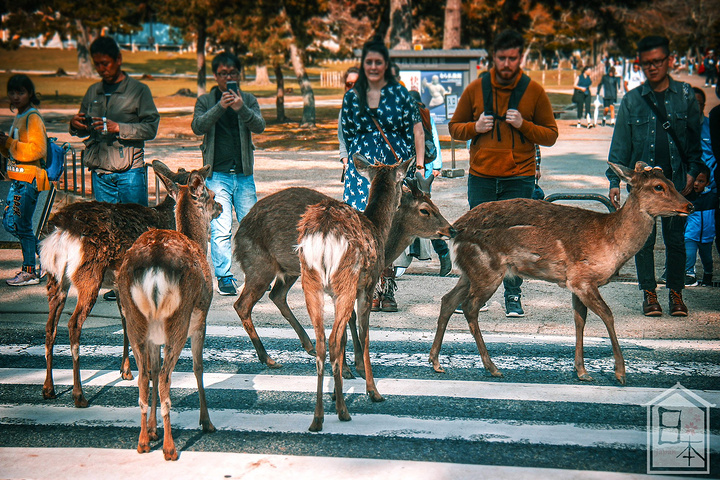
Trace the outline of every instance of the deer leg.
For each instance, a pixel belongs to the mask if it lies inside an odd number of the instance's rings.
[[[439,353],[441,348],[444,335],[450,318],[457,307],[466,300],[469,292],[470,284],[469,279],[463,273],[454,288],[442,297],[441,306],[436,333],[429,355],[429,361],[432,365],[434,370],[439,373],[443,373],[446,371],[440,366],[439,359]]]
[[[316,432],[321,431],[324,419],[323,395],[323,385],[324,365],[326,354],[326,346],[323,316],[324,300],[322,287],[318,273],[315,271],[303,266],[302,285],[306,301],[307,310],[312,321],[316,337],[316,358],[317,380],[317,388],[316,405],[313,420],[309,428],[310,431]]]
[[[583,343],[584,337],[584,328],[586,323],[587,311],[587,307],[574,292],[572,295],[572,303],[575,326],[576,334],[575,357],[574,364],[578,379],[582,381],[592,381],[594,380],[588,373],[585,367],[584,360],[584,347]]]
[[[85,288],[87,284],[83,285],[83,288],[78,288],[78,298],[76,307],[68,323],[70,344],[73,363],[73,381],[74,379],[73,396],[74,402],[76,407],[81,408],[87,407],[88,403],[84,396],[81,383],[79,353],[79,344],[82,327],[97,299],[98,293],[100,287],[99,282],[95,288]],[[96,278],[102,278],[102,275]],[[76,282],[76,288],[79,282]]]
[[[478,291],[472,288],[462,305],[464,314],[468,323],[470,331],[474,338],[485,369],[489,371],[493,377],[502,377],[503,375],[497,368],[491,359],[487,350],[478,322],[478,318],[479,308],[489,300],[502,282],[504,275],[495,275],[494,279],[488,275],[489,278],[483,281],[481,288]]]
[[[130,365],[129,354],[129,341],[127,333],[126,319],[121,306],[120,301],[118,295],[117,300],[118,308],[120,313],[123,330],[123,355],[120,372],[121,374],[121,378],[125,380],[132,380],[133,377]]]
[[[619,345],[614,326],[614,318],[610,309],[601,296],[596,286],[591,286],[584,292],[574,292],[587,307],[602,319],[606,327],[612,346],[615,365],[614,370],[616,378],[620,384],[626,385],[626,373],[624,359]]]
[[[343,333],[341,337],[341,359],[340,357],[341,365],[342,377],[346,379],[351,379],[355,378],[355,377],[347,363],[346,355],[347,337],[347,328]],[[353,311],[350,318],[354,315],[354,311]]]
[[[211,433],[217,431],[210,420],[205,395],[203,377],[203,346],[204,348],[206,318],[207,312],[201,312],[202,318],[200,326],[191,334],[191,345],[193,360],[193,369],[196,379],[198,387],[198,393],[200,404],[200,417],[199,424],[201,425],[203,432]]]
[[[57,334],[57,326],[66,301],[69,288],[69,282],[64,282],[55,278],[53,274],[48,274],[47,285],[48,295],[49,313],[46,328],[45,357],[46,357],[46,378],[43,387],[43,398],[48,399],[56,398],[52,374],[53,354],[53,349]]]
[[[267,353],[262,342],[259,338],[253,323],[251,316],[252,309],[265,293],[274,275],[269,273],[261,277],[254,269],[252,275],[246,275],[244,286],[238,298],[234,304],[234,307],[240,319],[254,346],[260,362],[265,364],[271,368],[279,368],[282,366],[276,363]]]
[[[366,393],[373,402],[381,402],[385,400],[379,393],[375,384],[370,360],[369,347],[369,317],[372,304],[372,299],[375,283],[373,282],[370,287],[360,292],[357,296],[357,307],[358,311],[360,336],[363,346],[364,369],[366,384]]]
[[[178,359],[184,343],[182,335],[177,334],[176,337],[181,338],[169,338],[164,349],[164,360],[159,375],[159,386],[158,391],[163,421],[164,438],[163,439],[163,452],[165,460],[178,460],[178,455],[172,434],[170,418],[170,411],[171,407],[170,392],[171,376]],[[172,317],[165,322],[172,323],[174,319]]]
[[[290,324],[297,334],[302,346],[309,355],[315,356],[315,349],[307,333],[290,309],[287,303],[287,296],[289,291],[299,277],[295,276],[290,276],[283,279],[278,278],[275,283],[272,290],[269,295],[270,298],[277,307],[283,316]]]
[[[364,377],[364,364],[362,356],[363,348],[358,334],[357,319],[356,313],[353,309],[349,322],[349,328],[353,342],[353,351],[355,359],[355,368],[358,372],[362,371]],[[344,373],[343,376],[348,379],[355,378],[346,363],[344,363],[343,368]]]
[[[152,401],[148,430],[149,439],[154,441],[159,439],[157,432],[157,408],[159,393],[159,374],[161,362],[161,357],[160,346],[150,343],[146,345],[147,352],[146,357],[148,360],[146,368],[147,370],[149,367],[149,378],[152,379],[152,391],[151,389]]]
[[[151,364],[150,359],[146,357],[148,353],[146,346],[134,345],[133,348],[138,368],[139,405],[141,410],[141,429],[138,441],[137,451],[142,454],[150,452],[150,437],[148,431],[149,383],[150,379],[148,368]]]
[[[335,396],[336,410],[338,417],[341,421],[348,421],[351,419],[345,402],[342,389],[343,381],[342,369],[345,350],[346,336],[346,327],[353,310],[354,301],[355,299],[351,292],[343,292],[335,296],[335,320],[330,339],[330,358],[334,379],[334,392]]]

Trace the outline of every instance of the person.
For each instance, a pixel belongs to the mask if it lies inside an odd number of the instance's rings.
[[[432,75],[430,84],[425,78],[422,82],[422,88],[428,90],[431,96],[428,106],[429,109],[445,104],[445,96],[451,93],[452,88],[446,88],[440,83],[438,75]]]
[[[705,87],[715,87],[717,82],[718,70],[718,63],[717,58],[713,50],[710,50],[704,60],[704,66],[706,79],[705,83]]]
[[[471,140],[468,182],[468,198],[470,209],[484,202],[516,198],[531,198],[534,191],[536,170],[535,145],[553,146],[558,136],[558,129],[548,97],[540,84],[530,81],[516,109],[508,109],[511,94],[519,82],[528,80],[520,67],[524,45],[524,40],[521,34],[513,30],[505,30],[496,37],[493,47],[493,68],[488,72],[493,92],[485,92],[483,87],[484,75],[470,83],[459,99],[456,110],[449,124],[449,131],[453,138],[463,141]],[[521,278],[506,277],[504,281],[506,315],[513,317],[525,316],[521,301]],[[492,105],[484,105],[487,93],[492,100]]]
[[[222,214],[211,222],[210,243],[212,261],[217,282],[217,290],[220,295],[237,295],[237,282],[230,270],[232,249],[231,242],[233,210],[239,223],[257,201],[256,188],[253,175],[254,161],[254,147],[251,134],[263,133],[265,125],[256,96],[241,90],[237,81],[241,65],[239,59],[229,52],[221,52],[213,58],[212,69],[217,85],[196,100],[191,127],[195,135],[204,135],[201,147],[204,165],[211,165],[211,171],[206,181],[208,188],[215,192],[215,199],[222,207]]]
[[[591,128],[595,125],[592,123],[590,111],[591,105],[591,89],[592,81],[589,75],[590,68],[589,66],[585,66],[576,80],[572,99],[576,106],[577,112],[577,128],[581,128],[581,122],[584,114],[587,119],[587,128]]]
[[[70,120],[70,133],[74,136],[85,138],[84,162],[91,172],[92,192],[97,201],[113,203],[136,203],[147,206],[147,181],[144,163],[144,141],[155,139],[158,129],[160,118],[150,90],[146,85],[132,78],[122,70],[122,56],[119,46],[113,38],[105,36],[96,39],[90,46],[90,53],[96,70],[102,80],[90,86],[83,99],[79,111]],[[117,298],[113,289],[104,294],[103,299],[114,302]]]
[[[603,91],[603,111],[602,126],[606,126],[606,117],[610,111],[610,124],[615,125],[615,107],[614,105],[617,101],[617,97],[619,84],[619,80],[615,75],[615,67],[610,67],[610,68],[607,74],[603,75],[597,89],[597,95],[600,96],[600,92]]]
[[[711,141],[710,124],[709,118],[705,116],[704,112],[706,103],[706,97],[704,92],[701,88],[693,87],[693,91],[700,110],[701,132],[701,142],[702,160],[705,165],[707,165],[711,173],[708,178],[708,187],[717,193],[717,184],[713,175],[717,167],[717,162],[713,150]]]
[[[641,86],[631,91],[622,99],[609,153],[609,161],[632,169],[639,160],[653,167],[662,168],[665,175],[683,196],[689,194],[702,162],[700,142],[700,111],[692,89],[687,83],[676,81],[668,73],[671,61],[668,38],[658,36],[647,36],[638,43],[639,62],[648,80]],[[666,284],[669,291],[669,309],[672,316],[687,316],[688,310],[682,299],[686,255],[684,243],[685,217],[675,216],[661,219],[663,238],[666,249]],[[643,313],[647,316],[662,316],[662,309],[657,299],[654,260],[654,249],[657,230],[655,226],[646,242],[635,257],[639,288],[643,293]],[[609,198],[616,208],[620,208],[620,197],[619,178],[611,168],[606,173],[610,185]],[[654,113],[653,108],[660,109],[660,115]],[[673,133],[664,129],[663,125],[669,126]]]
[[[400,256],[393,264],[395,269],[395,276],[400,278],[415,257],[421,260],[426,260],[430,259],[429,250],[426,245],[428,241],[424,239],[416,238],[414,242],[409,246],[405,253]],[[433,140],[437,154],[435,159],[431,162],[425,164],[424,176],[425,180],[432,176],[437,178],[440,174],[442,169],[442,158],[440,144],[436,126],[434,119],[428,112]],[[438,256],[440,263],[439,276],[446,276],[452,271],[452,263],[447,242],[441,239],[433,239],[429,241]],[[415,89],[408,92],[417,104],[419,108],[426,108],[419,93]],[[430,195],[431,184],[428,184],[426,193]]]
[[[625,77],[624,84],[625,91],[626,93],[635,88],[641,85],[645,80],[645,76],[640,67],[639,60],[634,60],[632,67],[627,73]]]
[[[32,220],[38,197],[38,192],[50,189],[50,183],[41,162],[46,157],[47,135],[43,120],[35,107],[40,104],[33,82],[26,74],[15,74],[8,79],[7,88],[11,111],[17,111],[9,134],[0,131],[0,154],[7,158],[7,177],[11,182],[3,215],[3,227],[20,241],[23,259],[21,269],[13,278],[5,281],[10,286],[22,286],[39,284],[42,274],[36,266],[36,257],[38,253],[38,240],[33,229]]]
[[[345,166],[348,162],[348,156],[347,149],[342,129],[342,108],[338,114],[338,129],[339,153],[341,162]],[[359,68],[355,66],[350,66],[345,73],[344,79],[345,93],[354,87],[359,75]]]
[[[403,86],[407,88],[406,84],[402,81],[400,73],[400,69],[398,65],[394,62],[390,62],[390,67],[391,75],[395,78],[396,82]]]
[[[698,252],[702,263],[703,271],[702,286],[712,286],[713,274],[712,244],[715,237],[715,211],[718,200],[717,193],[708,186],[711,175],[708,165],[701,165],[693,186],[693,192],[687,197],[693,204],[695,211],[687,217],[684,239],[686,252],[685,279],[685,287],[698,285],[695,267]]]
[[[424,133],[417,106],[405,87],[397,83],[389,68],[390,60],[389,51],[381,39],[372,39],[365,43],[362,50],[360,72],[355,87],[347,92],[343,99],[341,118],[343,134],[345,139],[349,158],[358,153],[363,155],[369,162],[393,164],[416,156],[416,170],[424,171]],[[369,193],[369,181],[357,172],[352,162],[347,162],[343,198],[346,203],[361,211],[365,210]],[[394,294],[396,288],[394,269],[390,266],[384,270],[372,307],[374,311],[394,312],[398,310]]]
[[[710,110],[708,121],[709,134],[711,149],[716,160],[716,165],[712,174],[717,189],[720,186],[720,166],[717,161],[720,157],[720,104]],[[715,237],[716,249],[720,254],[720,207],[715,212],[715,221],[716,235]],[[720,82],[716,84],[715,93],[717,98],[720,99]],[[720,187],[718,192],[720,197]]]

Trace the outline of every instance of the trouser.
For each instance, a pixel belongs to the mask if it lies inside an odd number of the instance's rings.
[[[582,119],[584,114],[589,117],[591,109],[591,95],[585,95],[584,100],[580,102],[576,102],[577,115],[577,119],[580,120]]]
[[[685,223],[685,217],[675,216],[673,217],[662,217],[661,221],[663,241],[666,248],[665,262],[666,266],[666,284],[668,289],[680,291],[684,288],[686,256],[684,237]],[[640,289],[654,291],[657,287],[655,275],[654,253],[657,231],[657,224],[655,224],[645,244],[635,257],[637,275]]]
[[[469,205],[471,209],[480,204],[487,202],[518,198],[531,198],[535,187],[535,180],[534,176],[499,178],[491,178],[479,177],[472,174],[468,176],[468,197]],[[503,281],[505,292],[505,296],[512,295],[521,295],[522,277],[516,276],[514,277],[506,277]]]
[[[136,203],[148,207],[146,170],[143,166],[122,172],[98,173],[97,169],[92,171],[92,187],[95,200],[103,202],[114,203]]]
[[[713,274],[712,242],[706,243],[702,243],[692,240],[685,239],[686,257],[686,274],[692,276],[696,276],[695,267],[698,252],[699,252],[704,274]]]
[[[33,230],[32,220],[38,197],[38,192],[35,180],[31,183],[13,180],[10,187],[3,216],[3,227],[20,241],[23,258],[23,265],[24,269],[31,272],[35,267],[35,257],[38,252],[38,240]]]

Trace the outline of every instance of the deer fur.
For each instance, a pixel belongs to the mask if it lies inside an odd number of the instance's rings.
[[[268,355],[255,329],[251,315],[253,307],[265,293],[273,280],[275,281],[269,297],[297,333],[303,348],[312,356],[317,355],[309,337],[287,304],[287,294],[300,275],[300,263],[295,247],[298,235],[297,225],[306,208],[331,198],[314,190],[300,187],[292,187],[265,197],[256,203],[240,223],[235,235],[234,257],[241,265],[245,276],[243,288],[234,306],[256,350],[259,360],[271,368],[282,367]],[[385,265],[391,264],[412,241],[417,236],[425,238],[448,238],[454,235],[453,229],[430,198],[418,188],[415,181],[408,181],[402,195],[400,205],[394,217],[385,249]],[[356,368],[363,370],[354,316],[349,320],[355,346]],[[344,361],[342,374],[346,378],[354,378]]]
[[[170,385],[171,375],[187,339],[191,338],[194,373],[197,381],[200,406],[200,424],[204,432],[214,432],[215,428],[209,419],[203,383],[203,368],[202,357],[207,315],[213,295],[212,276],[207,259],[207,251],[210,221],[221,213],[222,208],[214,199],[214,193],[206,188],[204,179],[211,167],[207,166],[197,172],[191,172],[187,186],[179,186],[167,177],[158,174],[177,204],[175,211],[177,230],[155,229],[143,233],[127,252],[117,275],[117,284],[121,307],[126,318],[127,332],[138,366],[139,403],[141,408],[141,430],[137,448],[139,453],[150,452],[149,440],[157,440],[156,395],[153,394],[149,423],[148,416],[149,378],[160,399],[164,430],[163,452],[166,460],[176,460],[178,456],[171,431],[170,416]],[[162,367],[160,363],[160,345],[164,345]]]
[[[329,199],[308,207],[298,226],[298,249],[301,267],[302,283],[309,315],[312,321],[316,337],[317,396],[315,412],[309,431],[321,431],[324,418],[322,393],[326,345],[323,317],[324,291],[332,296],[335,309],[335,318],[329,340],[331,362],[334,378],[334,395],[338,416],[341,421],[350,421],[342,390],[342,363],[343,353],[342,338],[357,299],[358,333],[362,343],[367,395],[375,402],[384,400],[376,388],[369,357],[369,317],[374,289],[385,265],[385,247],[394,214],[398,207],[402,191],[401,184],[413,159],[392,166],[379,164],[371,165],[360,155],[355,155],[353,159],[356,169],[371,181],[367,209],[362,213],[337,200]]]
[[[612,312],[601,296],[598,287],[607,284],[620,268],[641,249],[653,228],[657,216],[687,215],[693,211],[692,204],[679,194],[671,182],[666,179],[660,168],[651,168],[639,161],[633,170],[610,163],[610,167],[632,188],[625,204],[614,213],[603,213],[536,200],[520,199],[484,203],[472,209],[453,224],[459,233],[454,241],[456,266],[461,270],[461,277],[455,287],[443,297],[437,328],[429,359],[436,372],[443,372],[438,359],[444,333],[453,310],[460,304],[475,340],[485,368],[494,376],[503,376],[490,359],[478,325],[478,309],[492,296],[506,275],[518,275],[552,282],[571,291],[576,330],[575,369],[580,380],[592,381],[585,367],[583,349],[583,334],[588,308],[600,317],[606,326],[613,350],[615,376],[622,385],[626,383],[625,365],[616,334]]]
[[[46,328],[45,354],[47,369],[43,390],[43,398],[50,399],[56,397],[52,375],[53,351],[57,333],[57,326],[65,304],[70,286],[74,285],[77,291],[77,303],[68,323],[69,335],[73,364],[74,385],[72,394],[76,408],[89,405],[83,393],[80,375],[79,342],[82,327],[97,299],[101,286],[113,287],[114,273],[121,263],[126,252],[141,234],[151,228],[175,228],[174,208],[175,200],[169,196],[161,204],[151,208],[135,204],[113,204],[95,201],[70,204],[54,214],[49,223],[49,235],[42,240],[40,247],[41,266],[47,273],[47,284],[49,312]],[[177,174],[172,172],[161,162],[156,160],[152,163],[154,170],[181,183],[186,183],[189,173],[181,169]],[[124,333],[124,349],[120,372],[123,379],[132,379],[128,354],[128,338]],[[125,323],[122,317],[123,329],[125,333]]]

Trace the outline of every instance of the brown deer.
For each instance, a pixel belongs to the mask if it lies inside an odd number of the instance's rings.
[[[191,338],[194,373],[197,381],[200,406],[200,424],[204,432],[214,432],[215,428],[209,419],[203,383],[203,366],[202,357],[207,315],[213,295],[211,270],[207,261],[207,251],[210,221],[221,213],[222,208],[214,199],[214,193],[206,188],[204,179],[211,167],[207,166],[197,172],[191,172],[187,186],[179,186],[167,177],[159,174],[169,193],[177,203],[175,214],[177,230],[153,229],[143,233],[127,252],[117,274],[118,295],[127,326],[127,332],[138,367],[139,402],[141,409],[141,430],[137,448],[139,453],[150,452],[149,441],[158,439],[156,410],[158,394],[160,399],[164,430],[163,452],[165,460],[176,460],[178,456],[171,431],[170,416],[170,387],[171,375],[187,339]],[[152,405],[148,423],[149,382],[151,377],[153,382]],[[160,366],[160,348],[162,344],[164,360]]]
[[[298,235],[297,225],[308,206],[331,198],[314,190],[294,186],[265,197],[256,203],[240,223],[235,235],[234,257],[241,265],[245,276],[243,288],[234,306],[256,350],[259,360],[271,368],[282,367],[268,355],[255,329],[251,315],[254,306],[264,294],[275,278],[275,282],[269,297],[297,333],[303,348],[311,355],[315,356],[315,350],[309,337],[287,304],[287,294],[300,275],[300,263],[295,247]],[[394,216],[388,239],[385,245],[385,265],[392,263],[416,236],[427,238],[448,238],[454,235],[453,229],[430,198],[418,188],[416,181],[412,180],[403,189],[400,205]],[[362,362],[353,318],[349,321],[355,342],[356,366],[360,371]],[[354,378],[348,367],[343,364],[344,378]]]
[[[461,271],[460,279],[454,288],[443,297],[436,333],[429,357],[435,371],[443,372],[438,357],[447,323],[455,308],[462,303],[463,311],[475,340],[485,368],[494,376],[503,376],[490,359],[478,325],[478,310],[494,293],[506,275],[520,275],[551,282],[569,289],[572,293],[576,338],[574,367],[580,380],[593,380],[584,367],[583,334],[588,308],[600,317],[607,329],[612,346],[615,364],[614,370],[616,379],[624,385],[626,381],[625,364],[616,335],[612,312],[601,296],[598,287],[607,284],[622,265],[638,252],[649,236],[657,216],[688,215],[694,208],[664,176],[661,169],[638,162],[633,170],[610,163],[610,167],[632,188],[625,204],[614,213],[603,213],[536,200],[518,199],[485,203],[473,208],[454,223],[459,235],[454,239],[455,262]]]
[[[398,207],[402,191],[401,184],[413,159],[394,165],[369,165],[362,156],[357,154],[352,158],[358,171],[371,181],[368,202],[364,214],[344,203],[333,199],[327,199],[307,209],[298,226],[298,250],[301,264],[302,282],[308,312],[313,324],[316,337],[317,396],[314,416],[309,431],[321,431],[324,418],[322,395],[326,345],[323,317],[324,291],[331,295],[334,302],[335,318],[329,340],[331,365],[334,377],[334,395],[338,416],[341,421],[350,421],[342,390],[342,361],[344,354],[342,339],[357,299],[358,333],[363,346],[364,369],[367,393],[372,401],[379,402],[384,400],[375,387],[369,356],[369,319],[373,292],[385,264],[384,252],[393,217]]]
[[[112,287],[113,275],[121,263],[126,251],[141,234],[151,228],[175,228],[174,210],[175,202],[169,195],[162,203],[152,209],[136,204],[113,204],[94,201],[71,204],[56,213],[49,222],[49,234],[41,243],[41,263],[48,275],[47,283],[49,314],[46,329],[45,351],[47,370],[42,396],[47,399],[56,397],[52,375],[53,351],[57,333],[57,326],[65,304],[70,286],[74,285],[77,291],[77,303],[68,323],[74,377],[73,398],[76,407],[87,407],[88,403],[83,394],[80,375],[79,352],[79,342],[82,327],[96,302],[101,286]],[[154,170],[180,183],[186,183],[189,173],[182,169],[176,174],[172,172],[162,162],[155,160],[152,164]],[[132,379],[128,351],[128,338],[124,333],[124,349],[120,372],[123,379]],[[125,332],[125,323],[122,317],[123,328]]]

